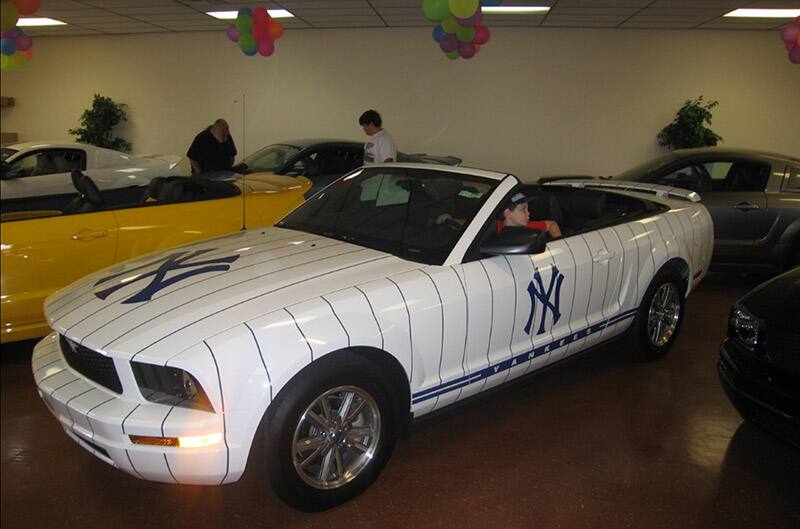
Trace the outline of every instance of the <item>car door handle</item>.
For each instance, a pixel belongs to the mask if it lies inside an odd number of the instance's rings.
[[[738,204],[733,206],[731,206],[735,209],[742,211],[746,211],[750,210],[759,209],[759,205],[746,202],[742,202]]]
[[[108,230],[97,230],[83,229],[76,233],[71,236],[72,240],[83,241],[88,241],[100,238],[108,237]]]
[[[593,258],[593,262],[603,262],[607,261],[611,259],[615,256],[615,252],[610,252],[606,249],[602,249],[595,254]]]

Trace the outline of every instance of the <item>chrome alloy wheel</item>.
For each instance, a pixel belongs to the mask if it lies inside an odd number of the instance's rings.
[[[292,445],[294,467],[300,477],[313,488],[328,490],[340,487],[355,479],[370,463],[379,445],[381,428],[381,416],[379,407],[370,394],[360,388],[352,386],[340,386],[331,389],[315,399],[304,412],[295,430]]]
[[[649,309],[647,327],[649,339],[654,346],[660,347],[666,344],[674,334],[680,317],[680,294],[677,288],[671,283],[667,282],[660,286],[653,297]]]

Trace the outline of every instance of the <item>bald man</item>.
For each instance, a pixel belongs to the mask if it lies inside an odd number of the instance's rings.
[[[194,139],[186,155],[191,160],[192,173],[220,170],[228,170],[232,168],[237,151],[227,122],[221,118],[216,120],[214,124],[200,132]]]

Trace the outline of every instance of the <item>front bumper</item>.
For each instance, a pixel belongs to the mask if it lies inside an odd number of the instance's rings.
[[[771,432],[796,446],[800,447],[800,386],[786,382],[770,373],[770,369],[765,362],[760,362],[754,355],[732,340],[727,338],[720,347],[720,359],[718,363],[718,372],[721,383],[730,401],[743,417]]]
[[[122,381],[122,394],[118,394],[92,381],[70,367],[63,356],[57,334],[51,334],[37,344],[32,355],[32,368],[39,395],[70,437],[81,446],[105,462],[139,478],[161,482],[214,485],[236,481],[245,468],[231,468],[228,444],[225,438],[215,445],[199,448],[187,448],[134,444],[128,436],[173,437],[200,435],[225,431],[224,418],[219,414],[154,403],[143,398],[136,385],[128,362],[114,359],[114,363]]]

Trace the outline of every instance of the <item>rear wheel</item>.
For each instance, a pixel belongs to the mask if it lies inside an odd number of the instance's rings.
[[[643,361],[651,361],[662,357],[674,343],[681,325],[684,313],[685,283],[682,277],[673,269],[663,269],[654,277],[643,298],[631,330],[637,359]]]
[[[375,365],[355,355],[345,354],[329,362],[324,358],[293,379],[270,407],[266,428],[266,440],[268,477],[276,493],[291,506],[304,511],[320,511],[340,504],[358,495],[376,479],[391,454],[395,441],[395,407],[386,390],[388,386]]]

